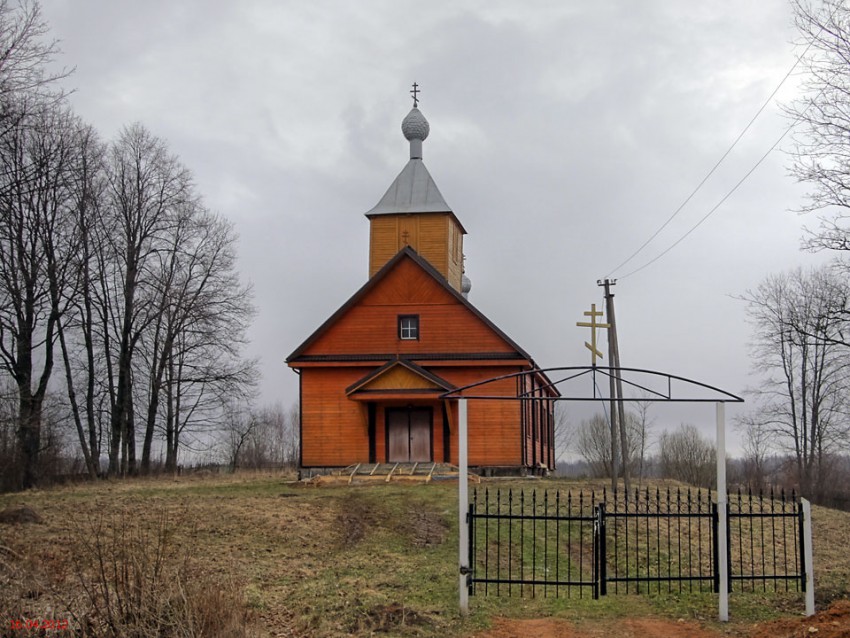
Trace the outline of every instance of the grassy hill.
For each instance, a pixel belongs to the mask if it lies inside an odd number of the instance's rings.
[[[754,623],[799,616],[803,608],[802,594],[732,594],[729,603],[733,622],[722,627],[715,623],[716,597],[708,594],[635,596],[610,596],[598,601],[583,599],[472,597],[472,615],[462,619],[457,612],[457,523],[456,484],[312,487],[294,484],[284,476],[246,474],[105,482],[0,496],[0,510],[27,506],[41,522],[26,522],[27,510],[19,511],[18,521],[0,524],[0,632],[15,636],[46,635],[13,626],[15,621],[66,621],[78,636],[123,635],[298,636],[390,635],[413,636],[486,635],[495,618],[562,618],[582,636],[634,617],[699,623],[705,631],[749,636]],[[832,599],[850,596],[850,514],[814,507],[816,582],[819,608]],[[65,631],[48,628],[48,635],[70,635]]]

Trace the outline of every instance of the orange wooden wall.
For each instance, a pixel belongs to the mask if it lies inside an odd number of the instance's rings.
[[[410,359],[457,387],[528,368],[529,362],[524,359],[508,363],[518,350],[411,258],[403,258],[347,310],[303,349],[298,355],[396,355]],[[378,359],[357,365],[343,361],[299,365],[297,357],[290,365],[301,369],[302,463],[303,467],[336,467],[369,461],[369,423],[367,403],[346,397],[345,389],[386,362]],[[553,465],[543,436],[532,437],[531,424],[528,401],[475,401],[469,402],[469,463],[474,466]],[[426,398],[376,403],[376,460],[385,461],[385,427],[384,406],[428,405],[433,409],[433,459],[443,461],[442,404],[435,393]],[[476,360],[444,362],[417,360],[417,354],[505,353],[503,362]],[[419,314],[419,340],[398,339],[398,315]],[[453,401],[449,412],[451,461],[457,463],[457,406]],[[487,386],[487,392],[517,397],[517,380],[512,378]],[[545,422],[542,417],[538,419],[541,429]]]
[[[337,321],[332,327],[310,344],[303,354],[364,354],[368,353],[401,354],[460,352],[498,352],[515,353],[514,349],[487,325],[463,306],[427,273],[411,260],[402,260],[391,273]],[[420,340],[398,340],[397,319],[399,314],[418,314],[420,318]]]
[[[451,286],[460,292],[462,272],[462,249],[463,231],[452,213],[418,213],[413,214],[377,215],[370,218],[370,239],[369,276],[372,277],[377,272],[407,244],[414,249],[445,277]]]
[[[366,401],[354,401],[345,395],[344,389],[365,375],[369,368],[359,367],[304,367],[301,376],[302,410],[302,466],[307,467],[334,467],[369,462],[368,410]],[[485,466],[522,465],[522,439],[520,427],[520,401],[470,401],[468,405],[469,464]],[[433,408],[433,459],[439,462],[443,460],[443,435],[442,402],[435,399],[404,399],[397,401],[381,401],[376,416],[376,450],[378,462],[385,462],[385,407],[426,406]],[[458,386],[517,371],[518,367],[504,367],[482,366],[474,368],[447,366],[430,370]],[[451,401],[449,414],[451,462],[457,464],[457,404]],[[488,385],[488,392],[504,392],[506,396],[516,396],[516,380],[511,379]]]

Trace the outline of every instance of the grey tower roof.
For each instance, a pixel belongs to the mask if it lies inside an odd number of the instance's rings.
[[[375,207],[367,212],[367,216],[404,213],[414,213],[453,212],[442,196],[433,179],[422,161],[422,142],[427,138],[430,128],[427,121],[418,108],[414,107],[402,122],[402,132],[410,144],[410,160]]]

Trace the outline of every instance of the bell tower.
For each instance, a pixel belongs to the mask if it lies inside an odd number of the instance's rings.
[[[409,246],[441,273],[452,287],[465,294],[469,291],[468,279],[464,277],[463,238],[465,230],[443,197],[422,161],[422,146],[430,131],[430,125],[418,108],[418,86],[415,82],[412,90],[414,105],[402,122],[401,129],[410,146],[410,159],[376,206],[365,214],[370,221],[369,274],[370,278],[404,247]]]

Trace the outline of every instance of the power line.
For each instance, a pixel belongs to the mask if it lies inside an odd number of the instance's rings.
[[[725,195],[692,227],[671,245],[648,262],[620,277],[617,279],[622,280],[646,268],[654,263],[672,250],[692,233],[708,219],[746,180],[761,164],[768,156],[779,144],[795,125],[799,118],[797,118],[782,134],[774,143],[736,184],[729,192]]]
[[[620,281],[646,268],[668,253],[691,234],[717,210],[743,183],[761,164],[806,114],[825,92],[831,84],[831,78],[820,90],[797,115],[793,122],[788,126],[774,143],[733,187],[730,191],[725,194],[700,220],[670,246],[648,262],[641,266],[620,277]],[[835,72],[832,77],[836,76],[839,72]]]
[[[605,278],[609,278],[643,251],[646,246],[654,240],[684,208],[714,173],[731,152],[772,100],[808,52],[814,42],[814,39],[807,46],[779,83],[730,146],[717,161],[706,175],[671,215],[641,246],[622,262],[613,269]],[[622,279],[641,270],[668,252],[700,225],[718,207],[715,207],[686,234],[666,250],[650,262],[620,278]],[[764,155],[759,161],[717,206],[723,203],[740,185],[764,159]],[[788,128],[768,152],[772,151],[790,129]]]

